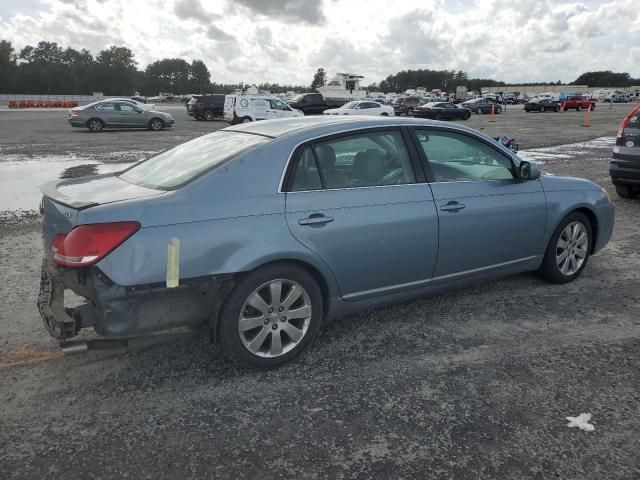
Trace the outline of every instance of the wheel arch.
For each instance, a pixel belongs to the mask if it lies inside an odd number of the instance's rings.
[[[312,276],[318,285],[322,294],[323,312],[323,322],[326,321],[330,313],[332,289],[326,276],[319,268],[308,261],[297,258],[280,258],[268,260],[253,266],[250,270],[239,272],[233,275],[225,281],[230,282],[230,288],[221,290],[224,292],[224,297],[218,299],[218,305],[214,309],[213,314],[209,321],[213,335],[213,339],[220,339],[220,323],[218,313],[226,301],[228,295],[235,286],[237,279],[249,275],[259,269],[275,265],[292,265],[304,270]]]
[[[597,216],[594,211],[589,208],[585,206],[577,208],[567,214],[568,215],[575,212],[579,212],[584,214],[589,220],[592,231],[592,240],[591,249],[590,253],[593,254],[595,251],[596,241],[598,237],[599,231],[599,225]]]
[[[98,117],[91,117],[86,121],[85,125],[88,129],[91,121],[96,120],[102,123],[103,127],[107,125],[106,124],[103,120]]]

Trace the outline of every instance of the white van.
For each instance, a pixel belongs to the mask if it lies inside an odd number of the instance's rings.
[[[303,112],[291,108],[287,103],[273,95],[259,94],[234,94],[226,96],[224,107],[224,119],[232,124],[249,122],[261,120],[304,116]]]

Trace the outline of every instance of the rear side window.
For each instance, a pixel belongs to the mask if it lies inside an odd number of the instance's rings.
[[[106,112],[111,111],[115,111],[116,107],[114,103],[103,103],[95,106],[95,110],[100,111]]]
[[[271,138],[258,135],[235,132],[227,132],[219,131],[201,137],[185,143],[159,154],[133,166],[119,175],[121,179],[130,183],[153,189],[170,190],[178,188],[190,182],[199,176],[240,155],[271,140]]]
[[[343,137],[319,143],[304,149],[294,170],[291,187],[292,191],[327,189],[339,189],[359,187],[394,185],[415,183],[416,179],[408,152],[400,131],[385,131],[383,132],[373,132]]]
[[[318,190],[322,189],[322,183],[311,147],[306,147],[303,151],[293,173],[293,179],[290,191],[301,191]]]

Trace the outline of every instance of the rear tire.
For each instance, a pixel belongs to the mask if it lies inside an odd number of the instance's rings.
[[[541,107],[540,110],[541,113],[543,113],[547,110],[546,109],[545,107]]]
[[[213,121],[215,118],[214,112],[211,110],[206,110],[203,114],[203,116],[204,120],[209,121]]]
[[[497,109],[495,109],[495,113],[497,114],[501,114],[502,110],[502,108],[501,107],[497,107]]]
[[[159,131],[163,129],[165,125],[162,119],[155,117],[156,118],[152,118],[149,122],[149,129],[153,131]]]
[[[87,127],[91,133],[98,133],[102,131],[104,127],[104,123],[99,119],[95,118],[91,119],[87,122]]]
[[[567,283],[577,278],[586,266],[589,258],[592,246],[592,227],[588,218],[583,213],[575,211],[571,213],[561,221],[555,230],[548,244],[542,264],[538,271],[539,275],[550,283],[561,284]],[[577,236],[572,236],[572,232],[578,232]]]
[[[387,112],[383,112],[382,111],[381,116],[386,116],[384,117],[388,116],[388,113]]]
[[[467,120],[469,119],[471,115],[470,112],[465,112],[463,116],[463,120]]]
[[[618,196],[625,199],[629,199],[634,198],[638,196],[629,185],[615,185],[616,192]]]
[[[252,119],[249,117],[243,117],[240,121],[240,123],[248,123],[252,122]]]
[[[233,360],[246,367],[258,370],[265,370],[274,368],[292,360],[300,355],[310,347],[318,333],[323,319],[323,304],[322,293],[315,279],[304,269],[288,263],[278,263],[263,267],[242,276],[228,296],[220,312],[219,323],[220,340],[224,350]],[[297,296],[293,301],[288,300],[292,292]],[[272,298],[275,293],[280,298]]]
[[[476,111],[476,114],[482,114],[483,112],[482,108],[478,107]]]
[[[576,107],[576,111],[578,111],[578,112],[581,110],[581,106],[579,105],[577,106]]]

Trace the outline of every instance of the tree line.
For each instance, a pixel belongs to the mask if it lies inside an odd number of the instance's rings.
[[[237,84],[216,83],[211,81],[211,73],[203,61],[195,59],[190,63],[180,58],[165,58],[149,64],[144,70],[140,70],[134,54],[128,47],[110,46],[94,56],[86,49],[77,50],[71,47],[63,48],[55,42],[41,41],[35,46],[28,45],[16,52],[10,41],[0,40],[0,93],[43,94],[89,94],[102,91],[105,95],[132,95],[136,92],[151,97],[163,91],[176,94],[199,93],[231,93],[243,85]],[[441,70],[419,69],[400,71],[366,87],[371,91],[402,92],[410,88],[422,87],[453,92],[457,86],[465,86],[470,90],[477,90],[489,86],[506,86],[505,82],[490,79],[470,78],[466,72],[459,70]],[[573,83],[599,87],[640,85],[640,79],[633,79],[629,73],[619,73],[608,71],[582,73]],[[257,88],[277,93],[292,91],[299,93],[313,91],[326,83],[326,70],[319,68],[309,86],[284,85],[275,83],[261,83]]]

